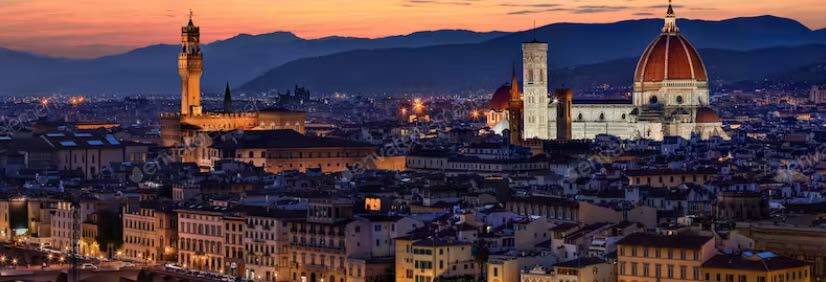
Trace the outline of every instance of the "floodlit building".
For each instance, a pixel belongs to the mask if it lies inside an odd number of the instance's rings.
[[[154,201],[143,201],[139,203],[130,203],[122,207],[123,225],[123,246],[119,254],[119,258],[143,262],[150,262],[177,261],[177,218],[169,207],[169,203]]]
[[[679,32],[673,7],[669,4],[662,32],[647,47],[640,58],[635,71],[632,100],[586,100],[574,98],[571,110],[571,139],[593,139],[600,134],[609,134],[625,139],[645,139],[662,140],[667,136],[678,136],[688,139],[694,134],[705,140],[717,136],[727,139],[728,135],[723,131],[720,117],[709,106],[708,74],[696,48]],[[563,96],[551,99],[547,85],[547,43],[535,41],[523,43],[524,107],[524,138],[558,139],[557,121],[559,117],[557,104]]]
[[[283,129],[290,129],[303,134],[305,129],[306,113],[279,109],[256,109],[251,111],[237,112],[232,111],[231,93],[228,85],[224,95],[224,106],[222,110],[216,111],[206,111],[202,108],[201,99],[202,94],[200,84],[203,71],[203,54],[200,44],[200,28],[195,25],[190,17],[188,24],[181,29],[181,51],[178,57],[178,70],[181,81],[181,108],[179,113],[161,113],[161,145],[165,147],[179,146],[182,150],[175,155],[185,161],[192,161],[204,158],[206,151],[199,149],[209,145],[202,142],[203,133],[223,132],[237,130]],[[182,149],[187,146],[196,149]]]

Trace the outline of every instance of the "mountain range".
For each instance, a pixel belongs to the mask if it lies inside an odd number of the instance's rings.
[[[295,84],[305,86],[315,93],[343,92],[369,94],[432,93],[461,93],[489,91],[509,79],[512,67],[520,62],[521,43],[535,39],[549,41],[550,80],[554,84],[585,89],[599,83],[630,83],[635,59],[660,31],[662,19],[644,19],[602,24],[557,23],[526,31],[509,33],[493,32],[482,33],[460,30],[431,31],[374,39],[343,37],[329,37],[317,39],[302,39],[289,32],[249,35],[244,34],[203,45],[205,64],[202,89],[208,94],[220,92],[227,81],[242,91],[254,92],[292,88]],[[825,62],[826,49],[816,44],[826,44],[826,29],[812,30],[791,19],[769,16],[758,16],[715,21],[681,19],[677,22],[682,32],[699,49],[713,80],[747,80],[762,76],[782,78],[784,73],[806,70]],[[180,48],[175,45],[152,45],[122,54],[85,60],[53,58],[0,48],[0,75],[14,83],[0,84],[0,95],[64,93],[106,93],[125,94],[144,93],[177,94],[179,84],[175,60]],[[769,54],[776,60],[768,61],[761,57]]]
[[[177,70],[178,45],[159,44],[136,49],[123,54],[91,59],[73,59],[53,58],[0,48],[0,75],[15,83],[0,85],[0,95],[86,92],[131,94],[136,93],[177,93],[180,86]],[[328,37],[316,39],[304,39],[288,32],[279,32],[257,35],[242,34],[223,40],[216,41],[202,46],[205,68],[201,86],[205,92],[222,91],[227,82],[237,86],[274,67],[295,59],[319,56],[356,49],[363,50],[400,47],[417,47],[433,45],[480,42],[503,35],[503,32],[475,32],[463,30],[438,30],[372,39],[348,37]]]
[[[582,91],[593,85],[612,82],[616,85],[630,85],[636,59],[661,30],[662,20],[650,19],[617,22],[609,24],[553,24],[533,30],[514,33],[480,43],[432,46],[428,47],[352,51],[313,58],[300,59],[275,68],[241,87],[244,91],[259,91],[285,88],[296,83],[324,93],[339,91],[369,94],[430,93],[460,93],[489,91],[508,81],[513,64],[521,62],[520,43],[537,39],[549,39],[549,81],[556,86],[565,85]],[[681,31],[700,51],[713,79],[751,79],[755,75],[762,75],[761,70],[772,69],[782,66],[793,68],[817,62],[809,61],[825,56],[826,51],[810,46],[814,44],[826,43],[823,30],[813,31],[793,20],[770,16],[762,16],[718,21],[682,20],[678,22]],[[792,50],[782,54],[783,49],[777,49],[778,65],[761,59],[762,52],[772,52],[771,48],[807,46],[817,49],[803,58]],[[747,70],[737,70],[745,64],[752,68]],[[737,56],[731,59],[725,55],[727,51]],[[786,58],[795,65],[785,64]]]

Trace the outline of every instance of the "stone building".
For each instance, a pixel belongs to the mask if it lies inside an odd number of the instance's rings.
[[[177,261],[177,218],[171,209],[170,203],[155,201],[143,201],[136,203],[128,203],[122,207],[123,225],[123,245],[119,257],[123,259],[144,262],[172,262]]]
[[[428,238],[424,239],[408,236],[396,238],[395,281],[399,282],[432,281],[439,279],[467,277],[477,279],[480,272],[472,254],[472,243],[467,241],[451,239]]]
[[[200,30],[190,19],[187,25],[181,28],[181,51],[178,57],[178,69],[181,80],[181,108],[179,113],[161,113],[161,145],[165,147],[186,146],[201,147],[209,144],[191,144],[197,140],[199,133],[221,132],[237,130],[290,129],[303,134],[305,129],[306,113],[279,109],[257,109],[241,112],[231,112],[232,102],[228,86],[224,94],[224,106],[222,111],[204,111],[201,104],[201,95],[200,81],[203,70],[203,55],[200,45]],[[174,155],[185,161],[191,161],[202,158],[203,150],[184,150]]]
[[[271,209],[263,207],[245,207],[246,220],[244,240],[244,278],[254,281],[283,281],[289,278],[291,265],[289,258],[289,221],[306,217],[304,213]]]
[[[579,205],[576,201],[568,199],[543,196],[531,196],[529,197],[513,197],[505,203],[505,209],[514,213],[522,215],[531,215],[544,217],[556,222],[579,222]]]
[[[793,214],[788,215],[784,218],[754,222],[739,222],[736,227],[737,231],[754,242],[754,249],[771,251],[777,254],[802,260],[812,264],[813,281],[826,281],[826,228],[822,223],[823,212],[819,215]]]
[[[720,191],[717,195],[714,205],[714,211],[715,215],[718,219],[736,221],[743,221],[764,219],[769,217],[769,203],[760,192],[752,191]]]
[[[369,144],[335,138],[321,137],[303,135],[293,130],[258,130],[235,135],[225,142],[217,138],[214,144],[210,147],[209,160],[205,162],[211,164],[221,159],[232,159],[264,168],[267,172],[274,173],[291,170],[302,171],[309,169],[318,169],[324,172],[338,172],[358,166],[362,168],[376,168],[381,159],[374,158],[377,148]]]
[[[178,225],[178,264],[186,268],[201,271],[216,273],[224,273],[225,261],[226,257],[224,252],[225,242],[224,237],[226,232],[224,227],[223,218],[226,208],[217,207],[213,208],[193,207],[176,210]]]
[[[633,93],[631,100],[591,100],[573,99],[571,129],[572,139],[592,139],[601,134],[609,134],[625,139],[645,139],[662,140],[666,136],[679,136],[687,139],[694,135],[707,139],[715,136],[729,138],[722,128],[720,117],[709,107],[708,75],[704,64],[695,48],[679,31],[673,7],[669,4],[661,34],[654,39],[643,52],[634,73]],[[535,42],[523,43],[523,68],[525,93],[524,138],[557,139],[557,108],[558,98],[551,99],[547,86],[547,43]]]
[[[346,262],[348,255],[345,245],[347,224],[352,220],[353,212],[353,202],[343,199],[315,199],[310,202],[306,218],[289,222],[289,249],[290,253],[289,278],[293,281],[299,281],[318,282],[322,281],[334,282],[344,282],[348,271],[365,271],[361,269],[346,269]]]
[[[738,254],[720,254],[711,258],[702,265],[701,272],[704,281],[772,281],[805,282],[813,281],[813,277],[811,271],[811,265],[803,261],[788,257],[777,255],[771,252],[747,252],[749,251]]]
[[[716,254],[715,246],[713,237],[707,236],[681,234],[675,235],[663,235],[644,233],[635,233],[629,235],[617,242],[617,255],[618,281],[623,282],[637,281],[641,282],[652,281],[674,282],[679,281],[703,281],[700,270],[703,263]]]

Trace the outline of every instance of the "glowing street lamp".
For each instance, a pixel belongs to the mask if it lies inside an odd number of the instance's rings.
[[[413,102],[413,108],[415,112],[420,112],[424,109],[424,105],[420,98],[416,98]]]

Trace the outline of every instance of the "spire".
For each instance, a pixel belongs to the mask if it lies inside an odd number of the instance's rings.
[[[514,62],[512,69],[511,89],[510,92],[510,100],[520,100],[519,91],[519,85],[516,73],[516,65]]]
[[[226,113],[232,112],[232,103],[230,87],[228,82],[227,82],[224,95],[224,112],[228,112]]]
[[[188,18],[189,16],[188,26],[194,26],[193,22],[193,18],[194,14],[191,8],[189,11]]]
[[[676,24],[676,16],[674,11],[673,8],[671,0],[669,0],[668,8],[667,11],[665,19],[664,26],[662,30],[663,33],[671,34],[675,34],[679,32],[679,29]]]

